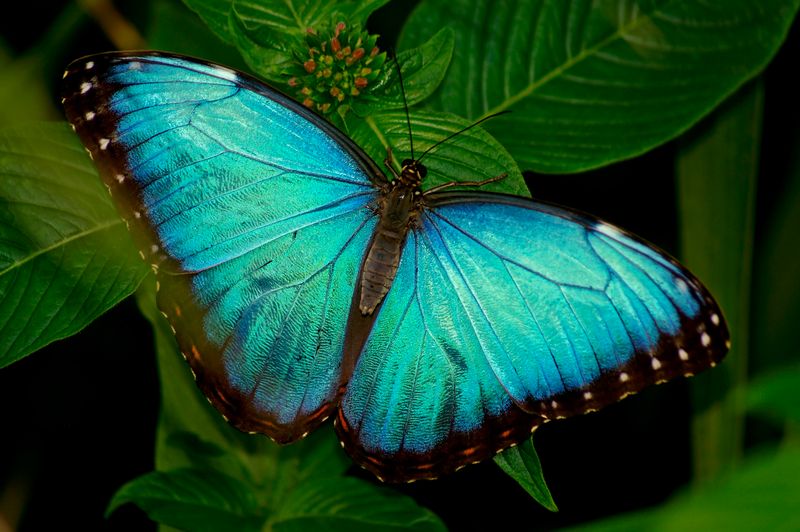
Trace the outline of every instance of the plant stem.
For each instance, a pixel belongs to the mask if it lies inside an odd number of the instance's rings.
[[[694,483],[698,486],[735,468],[742,455],[744,413],[742,392],[747,380],[750,294],[753,251],[754,211],[763,106],[763,85],[760,78],[744,87],[690,134],[681,146],[677,162],[677,176],[682,256],[686,264],[705,282],[723,310],[731,333],[732,348],[720,367],[694,378],[692,392],[694,406],[693,433]]]

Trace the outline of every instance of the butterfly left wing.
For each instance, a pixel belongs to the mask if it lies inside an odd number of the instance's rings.
[[[101,176],[139,245],[142,257],[153,264],[159,285],[158,305],[175,329],[178,342],[205,394],[232,424],[245,431],[260,431],[283,443],[297,439],[323,421],[333,408],[348,370],[342,358],[345,325],[359,266],[376,221],[369,207],[378,195],[372,181],[382,174],[352,142],[308,110],[252,78],[217,65],[171,54],[134,52],[95,55],[72,63],[64,77],[64,104],[68,118],[100,169]]]
[[[719,308],[698,280],[671,258],[635,237],[589,216],[520,198],[493,194],[467,194],[451,192],[427,197],[421,225],[409,235],[396,279],[378,314],[337,415],[337,430],[346,449],[356,461],[382,478],[395,481],[431,478],[485,458],[519,441],[544,420],[596,410],[650,384],[701,371],[720,360],[727,350],[728,334]]]

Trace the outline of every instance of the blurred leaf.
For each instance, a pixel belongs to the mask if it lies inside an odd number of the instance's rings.
[[[480,189],[525,196],[530,195],[519,170],[511,156],[496,140],[480,128],[476,127],[438,146],[424,160],[428,170],[425,189],[450,181],[480,181],[508,172],[508,177]],[[408,125],[404,111],[381,111],[351,127],[350,136],[376,161],[383,161],[386,156],[386,147],[391,146],[396,167],[404,159],[410,157]],[[411,133],[413,137],[415,154],[418,159],[426,149],[472,123],[450,114],[417,109],[411,115]]]
[[[597,522],[581,524],[579,529],[583,531],[670,531],[682,532],[688,530],[800,530],[800,514],[797,510],[798,495],[800,491],[800,449],[787,447],[772,454],[766,454],[749,460],[734,474],[723,480],[707,485],[704,489],[682,495],[662,506],[649,511],[633,513]]]
[[[396,60],[401,68],[405,93],[405,100],[398,80],[396,65],[390,64],[384,69],[381,76],[376,82],[376,89],[369,93],[365,98],[355,99],[353,106],[355,112],[360,115],[369,114],[372,109],[402,109],[407,105],[412,106],[425,100],[436,90],[444,77],[452,55],[453,47],[453,32],[448,28],[443,28],[421,46],[398,54]]]
[[[747,389],[747,405],[749,410],[779,422],[789,421],[800,424],[800,401],[797,396],[800,389],[800,365],[781,369],[761,376],[751,382]]]
[[[494,461],[527,492],[531,497],[548,510],[556,512],[558,509],[545,482],[540,462],[533,443],[533,439],[531,438],[514,447],[509,448],[494,457]]]
[[[23,121],[54,119],[60,116],[52,102],[44,81],[42,63],[41,59],[36,56],[27,56],[14,60],[3,54],[0,57],[0,103],[0,125],[4,126],[19,123]]]
[[[0,131],[0,279],[0,367],[7,365],[55,340],[74,334],[136,289],[147,270],[138,257],[123,223],[115,211],[89,159],[75,136],[65,124],[30,124],[26,126]]]
[[[260,530],[264,517],[258,515],[258,505],[248,485],[215,470],[183,468],[165,472],[151,472],[124,485],[113,497],[106,512],[106,517],[123,504],[134,503],[147,513],[150,518],[158,522],[185,530],[202,531],[232,530],[253,531]]]
[[[602,0],[594,2],[565,2],[557,0],[522,0],[515,2],[494,2],[487,0],[425,0],[417,7],[405,25],[400,41],[404,47],[419,45],[444,25],[456,31],[455,52],[448,74],[431,105],[472,120],[508,108],[514,112],[487,123],[486,130],[495,135],[525,170],[548,172],[573,172],[598,167],[648,151],[685,131],[767,64],[785,37],[800,2],[796,0],[701,2],[693,0]]]
[[[693,438],[695,482],[704,482],[733,467],[740,458],[743,446],[743,407],[740,395],[728,392],[745,387],[748,363],[750,290],[752,270],[755,194],[758,173],[763,103],[763,90],[760,81],[747,86],[689,135],[682,144],[677,163],[682,253],[685,264],[705,283],[720,305],[731,333],[732,348],[720,367],[696,377],[692,382],[694,409]]]
[[[750,371],[768,370],[774,367],[780,367],[800,361],[800,347],[797,340],[797,329],[800,318],[800,249],[797,243],[798,229],[800,225],[800,150],[794,149],[789,164],[786,187],[776,192],[777,200],[775,208],[766,213],[766,221],[761,232],[762,237],[757,250],[756,276],[754,288],[753,336],[754,354]],[[786,146],[800,146],[800,129],[796,129]]]
[[[65,45],[81,28],[87,16],[73,2],[65,6],[43,34],[42,39],[23,55],[13,58],[0,40],[0,109],[0,127],[27,121],[60,119],[62,115],[55,105],[48,86],[54,72],[62,69],[63,65],[57,63],[62,60],[60,55]]]
[[[264,0],[257,2],[250,0],[184,0],[188,7],[198,14],[215,34],[225,42],[237,46],[250,67],[263,78],[272,81],[281,81],[287,65],[293,60],[291,48],[303,42],[303,37],[309,28],[327,28],[339,20],[363,26],[368,15],[389,0],[348,0],[333,2],[322,0]]]

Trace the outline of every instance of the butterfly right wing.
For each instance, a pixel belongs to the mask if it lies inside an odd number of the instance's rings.
[[[65,74],[64,101],[67,116],[100,169],[102,177],[139,244],[143,258],[153,264],[160,288],[157,303],[176,331],[177,340],[203,391],[228,420],[241,430],[262,432],[283,443],[296,440],[324,420],[335,406],[342,382],[342,356],[345,328],[358,271],[375,224],[375,216],[368,207],[378,192],[372,182],[381,172],[353,143],[307,110],[255,80],[232,70],[174,55],[153,53],[115,53],[88,57],[74,62]]]
[[[405,481],[435,477],[487,458],[527,437],[528,432],[542,422],[600,409],[651,384],[702,371],[718,363],[728,350],[728,331],[720,309],[703,285],[674,259],[640,239],[588,215],[518,197],[486,193],[441,192],[428,198],[419,225],[409,234],[394,283],[383,302],[342,401],[336,420],[338,435],[353,459],[386,481]]]

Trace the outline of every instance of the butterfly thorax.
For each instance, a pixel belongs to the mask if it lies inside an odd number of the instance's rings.
[[[425,167],[415,161],[403,161],[402,171],[387,188],[388,192],[381,197],[379,208],[379,222],[365,259],[360,278],[361,293],[360,298],[360,309],[363,315],[371,315],[388,292],[395,277],[399,264],[404,243],[409,230],[415,224],[421,210],[421,202],[422,198],[421,183],[426,173]]]

